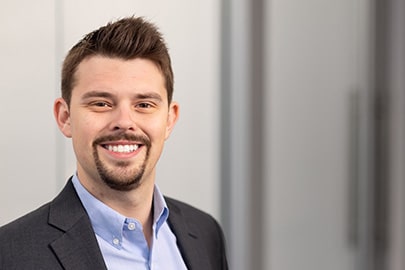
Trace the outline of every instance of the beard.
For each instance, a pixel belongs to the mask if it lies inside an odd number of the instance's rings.
[[[112,189],[120,191],[128,191],[136,188],[140,186],[146,167],[149,158],[151,142],[146,136],[139,136],[122,133],[113,135],[107,136],[97,138],[93,143],[93,156],[98,174],[103,182]],[[117,141],[120,140],[133,141],[142,144],[146,149],[146,153],[144,159],[139,167],[130,167],[131,162],[125,161],[120,161],[115,163],[115,168],[109,168],[100,158],[97,149],[97,147],[105,142],[112,141]]]

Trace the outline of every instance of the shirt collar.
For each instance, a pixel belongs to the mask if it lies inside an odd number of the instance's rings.
[[[99,200],[86,190],[79,180],[76,173],[72,179],[73,184],[80,199],[89,216],[93,228],[96,234],[115,247],[120,248],[120,245],[117,245],[117,242],[122,243],[123,233],[123,229],[128,220],[134,220],[133,218],[125,217]],[[154,236],[157,238],[159,230],[163,224],[167,221],[169,215],[169,211],[163,195],[155,184],[153,199],[153,226]]]

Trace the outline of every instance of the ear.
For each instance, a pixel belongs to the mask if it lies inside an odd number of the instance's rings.
[[[54,105],[54,116],[58,126],[61,131],[66,137],[71,138],[72,134],[71,133],[71,129],[70,116],[69,107],[65,100],[63,98],[59,98],[55,100]]]
[[[168,118],[167,121],[166,134],[165,139],[168,139],[179,117],[179,105],[178,103],[173,101],[169,106]]]

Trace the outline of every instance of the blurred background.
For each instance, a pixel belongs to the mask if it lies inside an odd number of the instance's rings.
[[[157,182],[164,193],[192,204],[210,213],[220,221],[226,234],[230,270],[287,270],[405,270],[405,169],[405,31],[405,2],[400,0],[256,0],[189,1],[139,0],[64,0],[18,1],[2,0],[0,11],[0,121],[1,125],[0,156],[0,225],[7,223],[52,199],[75,171],[75,161],[70,142],[58,131],[53,119],[52,108],[54,99],[59,96],[60,67],[66,52],[84,35],[109,21],[132,15],[144,16],[159,26],[169,45],[175,73],[175,99],[181,104],[181,116],[158,165]]]

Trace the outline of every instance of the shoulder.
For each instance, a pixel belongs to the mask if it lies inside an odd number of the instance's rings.
[[[206,261],[204,262],[208,264],[212,267],[206,269],[228,269],[226,256],[224,235],[221,227],[215,218],[209,214],[194,207],[186,203],[170,198],[165,197],[166,202],[169,209],[169,225],[176,236],[178,241],[179,247],[184,253],[195,253],[200,255],[190,256],[191,258],[205,256]]]
[[[72,203],[75,199],[73,186],[70,180],[64,188],[53,200],[49,202],[21,217],[1,227],[0,228],[0,237],[15,237],[26,232],[39,231],[43,230],[44,228],[51,227],[49,223],[51,212],[58,213],[64,212],[61,214],[68,212],[67,210],[76,209]],[[34,233],[34,235],[38,235],[38,233]]]
[[[48,246],[51,241],[59,236],[61,232],[48,224],[49,207],[49,203],[1,227],[0,228],[0,239],[2,239],[0,246],[0,269],[7,269],[12,266],[16,267],[17,264],[22,267],[32,264],[38,257],[45,259],[52,256]]]
[[[189,230],[190,233],[201,236],[201,238],[207,241],[216,241],[223,242],[224,238],[222,229],[217,220],[211,215],[199,209],[188,204],[172,198],[165,197],[166,202],[169,209],[169,223],[174,227],[180,227]]]
[[[87,228],[91,226],[85,211],[73,188],[72,184],[69,182],[56,198],[33,211],[1,227],[0,228],[0,258],[0,269],[59,269],[60,265],[51,244],[58,240],[77,224],[86,226],[79,229],[81,233]]]
[[[47,224],[47,219],[49,211],[49,202],[39,208],[11,222],[0,227],[0,238],[5,239],[17,237],[19,235],[27,233],[25,232],[30,232],[35,229],[35,230],[42,225]]]
[[[213,216],[191,205],[186,203],[169,197],[165,197],[165,200],[169,209],[170,213],[174,215],[175,217],[179,216],[189,222],[198,223],[204,222],[213,225],[217,226],[217,222]]]
[[[186,214],[194,214],[203,216],[208,217],[212,217],[209,214],[191,205],[173,198],[165,196],[165,200],[170,211],[180,211]]]
[[[0,240],[1,238],[0,249],[2,256],[4,251],[8,249],[7,253],[17,252],[21,252],[26,249],[27,246],[34,247],[48,246],[50,240],[57,238],[61,233],[61,231],[55,227],[49,224],[50,203],[47,203],[37,209],[11,222],[0,227]],[[19,251],[18,249],[23,249]]]

